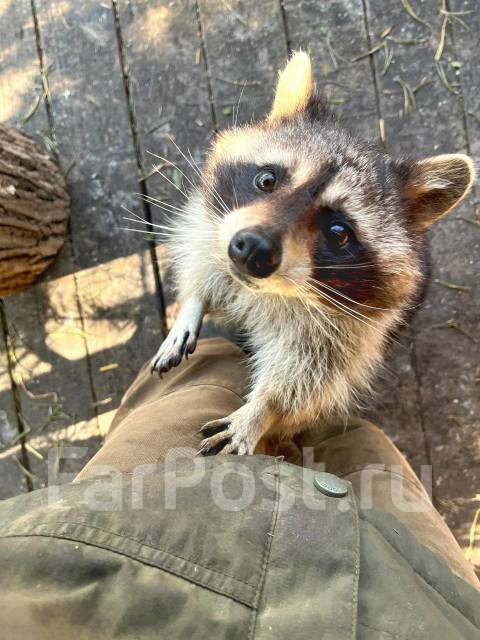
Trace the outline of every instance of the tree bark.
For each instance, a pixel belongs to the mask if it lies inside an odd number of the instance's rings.
[[[0,297],[15,293],[25,288],[47,269],[63,245],[68,233],[69,197],[66,191],[64,178],[59,168],[30,137],[17,130],[0,125]]]

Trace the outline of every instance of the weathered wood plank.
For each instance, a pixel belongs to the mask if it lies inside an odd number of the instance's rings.
[[[227,3],[219,11],[218,4],[209,0],[200,0],[199,4],[202,33],[205,42],[206,54],[216,121],[220,128],[231,126],[234,119],[240,123],[262,118],[270,110],[278,70],[285,64],[288,52],[280,5],[276,0],[267,0],[261,3],[232,0]]]
[[[0,40],[2,47],[0,69],[0,122],[12,126],[18,126],[25,129],[42,144],[48,129],[43,103],[43,88],[39,68],[34,25],[29,1],[12,3],[6,0],[0,0]],[[17,377],[13,365],[16,355],[15,342],[12,335],[7,334],[13,329],[8,317],[10,308],[15,304],[22,318],[35,317],[36,306],[34,293],[31,297],[32,304],[22,305],[15,297],[7,299],[4,304],[4,329],[7,333],[6,338],[9,342],[10,358],[7,357],[7,347],[3,333],[0,337],[0,390],[1,398],[0,405],[2,425],[2,446],[0,465],[0,496],[8,497],[26,489],[26,476],[12,458],[21,458],[29,467],[28,452],[22,451],[19,436],[19,420],[23,420],[23,404],[24,394],[21,382]],[[18,397],[14,399],[11,387],[12,376],[16,380]]]
[[[97,410],[101,414],[114,408],[143,363],[156,348],[160,334],[159,304],[155,289],[153,269],[149,256],[144,257],[145,243],[139,236],[127,234],[117,227],[123,226],[121,205],[125,205],[134,210],[142,211],[133,194],[139,190],[138,175],[118,52],[115,25],[111,7],[91,0],[80,3],[54,3],[38,0],[36,4],[43,48],[47,64],[53,65],[49,78],[54,123],[62,167],[71,169],[68,175],[68,185],[72,200],[71,224],[73,249],[76,267],[82,270],[76,274],[79,302],[87,350],[91,359],[89,369]],[[115,374],[105,375],[100,367],[118,362]],[[130,331],[123,332],[124,325],[130,327]],[[109,300],[106,294],[109,289],[112,294]],[[109,397],[111,402],[102,404]]]
[[[204,66],[201,57],[195,1],[129,0],[113,4],[117,17],[117,26],[124,65],[124,73],[130,89],[131,103],[134,115],[138,160],[145,178],[141,186],[144,194],[167,202],[174,207],[183,205],[184,197],[177,188],[185,189],[190,187],[182,172],[195,182],[195,173],[182,153],[200,163],[210,140],[213,128]],[[160,264],[167,308],[167,319],[170,326],[176,310],[174,295],[170,290],[168,272],[165,267],[163,247],[158,239],[157,253]],[[176,215],[174,210],[166,210],[150,201],[144,206],[144,215],[149,216],[156,223],[166,223],[166,218]],[[130,221],[128,227],[139,227]]]
[[[27,490],[26,479],[17,461],[22,458],[22,452],[19,443],[19,437],[20,431],[12,386],[11,374],[7,352],[7,346],[1,319],[0,320],[0,499],[5,499]]]
[[[32,479],[34,487],[46,485],[48,473],[48,451],[58,452],[58,446],[75,443],[72,433],[58,430],[75,423],[75,432],[88,426],[95,431],[97,447],[100,440],[94,401],[89,380],[88,357],[85,341],[82,337],[82,320],[79,314],[78,297],[71,247],[68,242],[59,257],[40,282],[21,294],[7,298],[4,303],[14,356],[15,364],[13,373],[16,381],[20,415],[25,432],[27,462],[34,474]],[[2,21],[8,30],[1,41],[10,43],[11,56],[9,78],[17,78],[16,82],[4,82],[2,94],[7,105],[15,104],[16,86],[26,74],[21,103],[9,112],[8,124],[19,126],[45,144],[54,139],[47,120],[45,86],[41,76],[36,37],[30,1],[25,0],[9,7],[10,14],[7,21]],[[79,470],[86,460],[68,466],[72,471]],[[63,343],[63,350],[57,347]]]
[[[480,157],[480,25],[480,8],[476,0],[452,0],[449,4],[449,9],[454,12],[469,12],[462,17],[468,28],[464,28],[459,22],[453,21],[451,26],[454,43],[455,61],[462,63],[458,74],[461,84],[462,102],[468,150],[479,167]],[[469,417],[458,424],[464,435],[454,442],[461,457],[459,462],[462,466],[473,464],[473,472],[468,473],[469,485],[475,489],[479,487],[478,470],[480,463],[480,457],[478,453],[478,440],[480,431],[479,416],[478,387],[480,383],[480,355],[477,343],[469,362],[467,362],[468,394],[472,394],[467,400],[468,404],[462,407],[463,411],[467,409]],[[477,289],[472,289],[467,299],[460,296],[458,301],[461,308],[468,307],[470,319],[478,340],[478,328],[480,324],[480,312],[478,302],[480,273],[478,267],[480,236],[480,212],[478,197],[478,180],[473,197],[460,213],[463,217],[464,231],[477,238],[477,242],[469,243],[468,273],[472,275]],[[473,546],[470,542],[473,524],[473,516],[480,507],[478,493],[470,495],[469,515],[458,514],[446,515],[449,521],[457,520],[455,531],[466,552],[467,556],[480,574],[480,520],[473,531]],[[463,460],[463,447],[466,443],[470,454]],[[465,221],[472,220],[477,226]],[[445,508],[450,508],[446,503]]]
[[[368,54],[371,44],[366,33],[362,0],[336,0],[326,3],[313,0],[283,0],[289,38],[292,49],[303,49],[311,53],[318,84],[327,93],[332,106],[355,132],[366,137],[377,139],[380,134],[375,88],[372,78]]]
[[[459,16],[467,26],[466,28],[456,21],[451,22],[451,28],[453,32],[454,42],[455,62],[461,63],[455,66],[461,85],[464,103],[465,123],[470,151],[477,163],[480,161],[480,90],[480,6],[475,0],[450,0],[449,5],[450,10],[454,12],[467,12],[464,16]],[[477,209],[477,219],[480,214]]]
[[[70,168],[69,189],[72,194],[72,225],[75,265],[67,250],[43,283],[8,302],[8,312],[14,332],[17,358],[26,392],[22,390],[22,414],[33,431],[29,434],[31,448],[44,458],[30,455],[39,485],[46,482],[48,449],[54,448],[54,458],[72,444],[88,445],[84,457],[62,464],[62,471],[78,471],[100,443],[100,427],[105,428],[119,399],[140,366],[157,346],[159,329],[158,308],[150,258],[142,241],[117,230],[114,214],[124,199],[118,192],[123,188],[127,206],[133,203],[132,193],[138,189],[135,158],[130,136],[113,20],[109,7],[98,8],[94,2],[69,12],[64,4],[47,7],[37,3],[38,15],[46,66],[51,64],[49,80],[53,118],[63,168]],[[100,74],[88,46],[90,41],[104,57]],[[72,276],[78,265],[84,269]]]
[[[39,69],[34,26],[29,2],[12,2],[8,0],[0,0],[0,36],[2,45],[0,55],[0,122],[6,125],[17,126],[27,125],[32,133],[39,128],[37,138],[44,132],[40,123],[44,116],[41,109],[43,89]]]
[[[35,473],[34,488],[47,484],[49,451],[55,458],[60,447],[74,446],[79,440],[82,446],[87,434],[97,437],[93,443],[98,449],[100,437],[88,371],[86,347],[82,321],[79,315],[75,282],[73,276],[69,275],[44,282],[6,300],[6,307],[15,356],[15,377],[21,404],[21,417],[26,430],[26,438],[31,470]],[[86,454],[84,459],[78,461],[77,470],[87,461]],[[70,470],[75,472],[75,466],[69,465]]]
[[[209,142],[212,131],[212,123],[205,72],[201,57],[195,1],[141,0],[127,0],[116,5],[121,31],[137,126],[140,158],[146,174],[150,174],[146,182],[149,192],[157,197],[171,197],[179,202],[181,197],[166,180],[151,170],[153,164],[163,164],[162,171],[176,183],[180,183],[181,176],[174,175],[170,167],[150,154],[158,154],[178,164],[182,170],[190,170],[188,163],[170,141],[171,137],[184,153],[191,151],[195,159],[199,161]]]
[[[461,110],[455,97],[442,83],[434,59],[440,35],[441,17],[439,12],[440,4],[433,0],[415,4],[415,9],[421,18],[431,25],[431,29],[412,18],[397,1],[381,2],[368,0],[371,35],[372,42],[381,42],[381,33],[391,27],[390,35],[384,41],[393,56],[386,72],[382,74],[385,66],[385,58],[388,53],[385,48],[380,49],[374,56],[388,148],[390,152],[437,153],[462,149],[465,145],[462,130]],[[455,70],[447,61],[447,56],[452,60],[447,41],[445,52],[440,62],[441,67],[452,83],[456,81]],[[405,98],[411,89],[415,100]]]
[[[28,110],[28,103],[35,85],[35,80],[38,67],[35,54],[32,60],[23,60],[22,71],[19,71],[17,63],[22,37],[28,37],[28,29],[32,30],[30,14],[24,12],[24,7],[6,1],[0,0],[0,40],[2,44],[2,51],[0,59],[0,122],[11,122],[17,112],[27,114]],[[19,435],[19,429],[7,354],[7,347],[3,330],[0,324],[0,499],[8,498],[27,489],[25,479],[14,459],[20,452],[14,448]]]
[[[480,236],[474,226],[463,221],[461,217],[472,216],[471,205],[467,204],[438,225],[431,235],[433,278],[425,304],[414,320],[416,372],[419,380],[421,414],[436,478],[434,492],[438,504],[462,544],[466,546],[468,529],[477,506],[474,501],[480,479],[477,444],[479,399],[478,388],[478,367],[480,348],[476,335],[480,317],[477,303],[479,282],[475,261],[480,251]],[[439,11],[440,5],[433,0],[412,5],[419,18],[431,24],[431,29],[408,15],[395,0],[369,0],[370,27],[375,38],[390,24],[396,25],[392,35],[401,40],[415,43],[395,45],[392,61],[386,73],[377,75],[385,124],[387,148],[392,152],[422,155],[466,150],[466,143],[458,87],[445,86],[445,74],[449,84],[457,84],[456,57],[452,49],[450,30],[439,62],[441,69],[435,64],[435,54],[438,50],[442,17]],[[410,100],[405,104],[404,87],[416,88],[414,103]],[[461,285],[465,290],[449,288],[448,284]],[[376,56],[377,69],[384,63]],[[464,50],[472,51],[467,43]]]
[[[223,83],[223,87],[230,89],[229,98],[216,93],[218,77],[213,77],[214,97],[213,111],[209,99],[210,82],[207,76],[202,37],[213,38],[215,42],[210,41],[214,70],[208,69],[209,73],[220,73],[220,69],[231,69],[237,61],[238,51],[231,51],[221,60],[217,60],[219,40],[230,41],[232,36],[228,22],[220,20],[226,13],[216,11],[212,4],[204,3],[201,8],[206,12],[200,25],[195,2],[169,2],[162,0],[146,3],[142,0],[130,0],[117,7],[136,119],[141,163],[148,178],[145,183],[145,189],[148,194],[168,201],[175,206],[181,205],[183,198],[163,177],[151,172],[151,165],[156,162],[162,166],[162,172],[177,185],[182,184],[181,171],[195,181],[195,175],[187,159],[182,155],[191,153],[195,161],[200,164],[216,125],[215,113],[221,113],[222,122],[230,122],[232,112],[242,88],[242,83],[235,84]],[[251,56],[251,42],[264,31],[268,16],[263,16],[261,25],[252,15],[259,16],[261,11],[236,4],[239,11],[250,13],[251,32],[249,41],[242,43],[241,50]],[[167,290],[167,317],[169,324],[177,309],[171,292]],[[152,204],[150,208],[153,219],[159,221],[166,215]],[[264,103],[261,109],[266,110],[272,97],[262,88]],[[175,163],[179,168],[171,168],[166,161],[150,156],[150,151]],[[269,83],[274,84],[276,67],[271,69]],[[280,17],[279,9],[272,6],[271,14]],[[274,51],[275,41],[270,42],[270,53]],[[222,99],[229,103],[220,109]],[[256,75],[255,87],[261,83]],[[183,187],[188,187],[188,182],[183,179]],[[164,282],[168,282],[168,275],[164,273]],[[259,94],[258,90],[252,94],[257,98]],[[245,87],[247,93],[251,91],[251,87]],[[281,30],[278,35],[284,40]],[[244,69],[244,61],[239,64]],[[247,18],[240,16],[241,21]]]

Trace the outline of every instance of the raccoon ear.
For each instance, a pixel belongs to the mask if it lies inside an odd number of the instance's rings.
[[[284,69],[280,72],[273,105],[268,120],[277,120],[297,115],[306,109],[315,91],[310,57],[304,51],[298,51],[294,53]]]
[[[427,230],[436,222],[452,210],[456,205],[460,203],[469,192],[475,179],[475,169],[472,160],[464,154],[445,154],[407,164],[404,174],[405,184],[404,192],[409,204],[409,215],[413,224],[421,231]]]

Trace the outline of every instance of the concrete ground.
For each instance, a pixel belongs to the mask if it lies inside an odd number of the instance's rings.
[[[147,219],[161,219],[148,195],[179,204],[175,189],[151,169],[157,153],[188,169],[169,137],[200,161],[214,131],[230,125],[237,104],[239,122],[262,116],[269,108],[277,72],[292,49],[307,49],[313,57],[318,83],[326,90],[331,104],[353,130],[380,141],[390,153],[424,155],[462,150],[480,158],[480,8],[475,0],[286,0],[281,1],[199,0],[0,0],[0,120],[31,133],[61,163],[72,199],[70,238],[59,259],[40,282],[21,294],[5,299],[1,307],[0,358],[0,498],[45,485],[49,479],[66,481],[100,445],[116,406],[141,364],[154,352],[161,338],[164,298],[169,322],[176,309],[170,295],[161,296],[162,252],[146,235],[122,232],[122,205]],[[479,298],[480,216],[476,193],[431,234],[432,279],[425,304],[395,345],[367,413],[386,429],[417,470],[433,468],[433,498],[471,561],[480,565],[478,513],[480,508],[480,373]],[[179,172],[165,164],[164,172],[177,185],[182,181]]]

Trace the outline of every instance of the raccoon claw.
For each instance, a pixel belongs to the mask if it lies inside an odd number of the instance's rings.
[[[168,371],[172,368],[179,365],[184,356],[188,359],[188,355],[193,353],[196,347],[198,334],[188,329],[176,330],[174,326],[170,333],[161,345],[158,351],[151,362],[151,373],[157,372],[160,376]]]
[[[203,426],[199,431],[202,435],[206,436],[201,443],[197,455],[208,456],[215,455],[219,453],[226,454],[246,455],[253,453],[253,449],[249,444],[246,436],[239,433],[234,430],[230,418],[210,421]]]
[[[158,372],[161,378],[161,374],[180,364],[183,358],[194,352],[200,331],[204,312],[204,306],[202,301],[197,298],[188,298],[181,308],[178,316],[171,330],[161,345],[151,362],[151,373]]]

